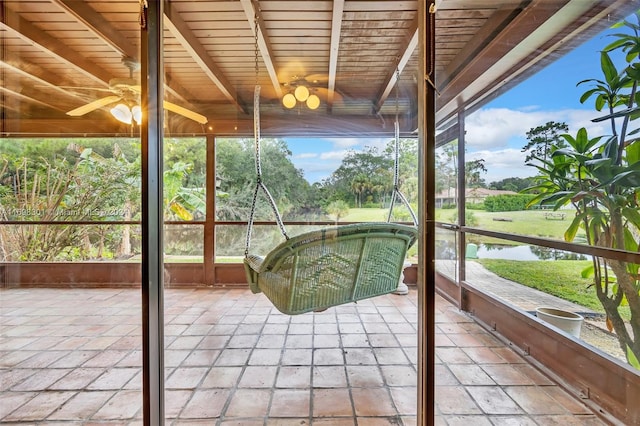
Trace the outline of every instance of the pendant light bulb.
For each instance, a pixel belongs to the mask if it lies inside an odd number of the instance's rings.
[[[309,92],[308,88],[302,85],[299,86],[294,90],[295,97],[298,101],[302,102],[306,101],[309,96]]]
[[[295,107],[296,103],[297,103],[296,98],[293,94],[289,93],[282,98],[282,102],[285,107],[289,109],[291,109]]]

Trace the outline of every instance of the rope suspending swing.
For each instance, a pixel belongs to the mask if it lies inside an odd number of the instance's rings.
[[[390,223],[391,211],[387,222],[346,225],[331,227],[305,233],[289,238],[275,202],[262,179],[260,121],[259,112],[258,55],[257,51],[258,25],[256,16],[255,25],[256,49],[256,85],[254,93],[254,131],[256,182],[247,231],[244,263],[247,279],[253,293],[263,292],[276,308],[283,313],[292,315],[325,309],[329,307],[390,293],[396,290],[408,249],[414,244],[417,238],[417,227]],[[250,241],[258,194],[260,190],[264,193],[273,211],[285,241],[269,252],[265,257],[249,254]],[[415,216],[405,198],[398,189],[398,129],[396,112],[396,168],[391,210],[397,193],[402,202],[408,206],[416,224]]]

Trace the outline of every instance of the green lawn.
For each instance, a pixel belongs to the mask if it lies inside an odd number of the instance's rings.
[[[483,210],[467,210],[467,214],[471,213],[477,220],[477,224],[472,226],[494,231],[547,238],[564,239],[563,235],[565,231],[569,226],[574,215],[573,211],[563,211],[566,215],[563,220],[553,219],[546,219],[544,213],[550,211],[535,210],[504,212],[487,212]],[[457,210],[453,209],[436,209],[436,220],[446,222],[452,222],[457,214]],[[485,237],[472,236],[474,242],[483,243],[494,243],[498,241]],[[499,242],[503,244],[509,243],[501,239]]]
[[[501,277],[581,305],[597,312],[605,313],[597,297],[590,278],[581,278],[581,272],[590,265],[591,261],[570,261],[566,260],[552,261],[519,261],[495,259],[476,259],[476,261],[492,272]],[[623,307],[619,310],[625,319],[630,319],[630,312],[628,307]]]
[[[378,222],[382,221],[383,222],[387,220],[388,213],[388,209],[357,208],[351,208],[346,216],[340,219],[341,222]]]

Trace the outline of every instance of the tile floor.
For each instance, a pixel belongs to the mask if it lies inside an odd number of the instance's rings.
[[[247,290],[166,290],[165,363],[167,425],[416,425],[416,290],[406,296],[388,295],[316,313],[290,317],[278,313],[262,295],[253,295]],[[139,290],[108,289],[0,289],[0,423],[8,425],[141,425],[141,363]],[[436,425],[604,425],[581,401],[573,398],[505,345],[443,299],[438,299],[436,318]]]

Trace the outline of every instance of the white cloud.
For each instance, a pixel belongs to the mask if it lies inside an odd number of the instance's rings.
[[[341,162],[342,160],[346,155],[349,151],[347,150],[341,150],[339,151],[331,151],[320,153],[320,155],[319,159],[322,160],[338,160],[338,162]]]
[[[495,148],[512,147],[516,146],[521,147],[526,144],[526,133],[531,129],[544,124],[549,121],[564,122],[569,126],[569,133],[575,134],[579,128],[585,127],[590,136],[609,134],[610,132],[605,123],[593,123],[591,120],[601,114],[596,113],[592,110],[568,109],[552,111],[535,110],[533,106],[517,110],[502,108],[488,108],[479,110],[467,117],[465,122],[466,134],[465,138],[468,148],[472,150]]]
[[[579,128],[585,127],[590,137],[609,134],[608,122],[594,123],[590,120],[600,115],[591,110],[568,109],[552,111],[540,111],[531,107],[520,110],[512,110],[504,108],[491,108],[480,110],[467,118],[466,123],[467,161],[483,158],[488,172],[482,176],[488,184],[489,183],[511,177],[528,177],[536,174],[536,169],[524,164],[526,154],[520,150],[527,143],[526,134],[529,130],[551,121],[568,123],[570,134],[575,134]]]
[[[320,155],[317,153],[301,153],[293,156],[294,159],[301,159],[316,158]]]
[[[517,149],[508,148],[494,151],[485,150],[476,151],[466,155],[466,160],[469,161],[480,159],[484,159],[487,173],[480,175],[488,183],[494,182],[511,177],[520,177],[522,178],[532,176],[536,174],[536,169],[524,164],[526,154]]]
[[[331,143],[334,147],[339,148],[351,148],[362,144],[363,140],[359,138],[329,138],[325,140]]]
[[[504,108],[492,108],[488,109],[482,109],[478,111],[466,118],[465,123],[466,134],[465,139],[467,146],[471,149],[479,149],[495,147],[506,147],[511,140],[515,137],[523,138],[528,130],[544,122],[539,113],[535,112],[527,112],[512,110]]]

